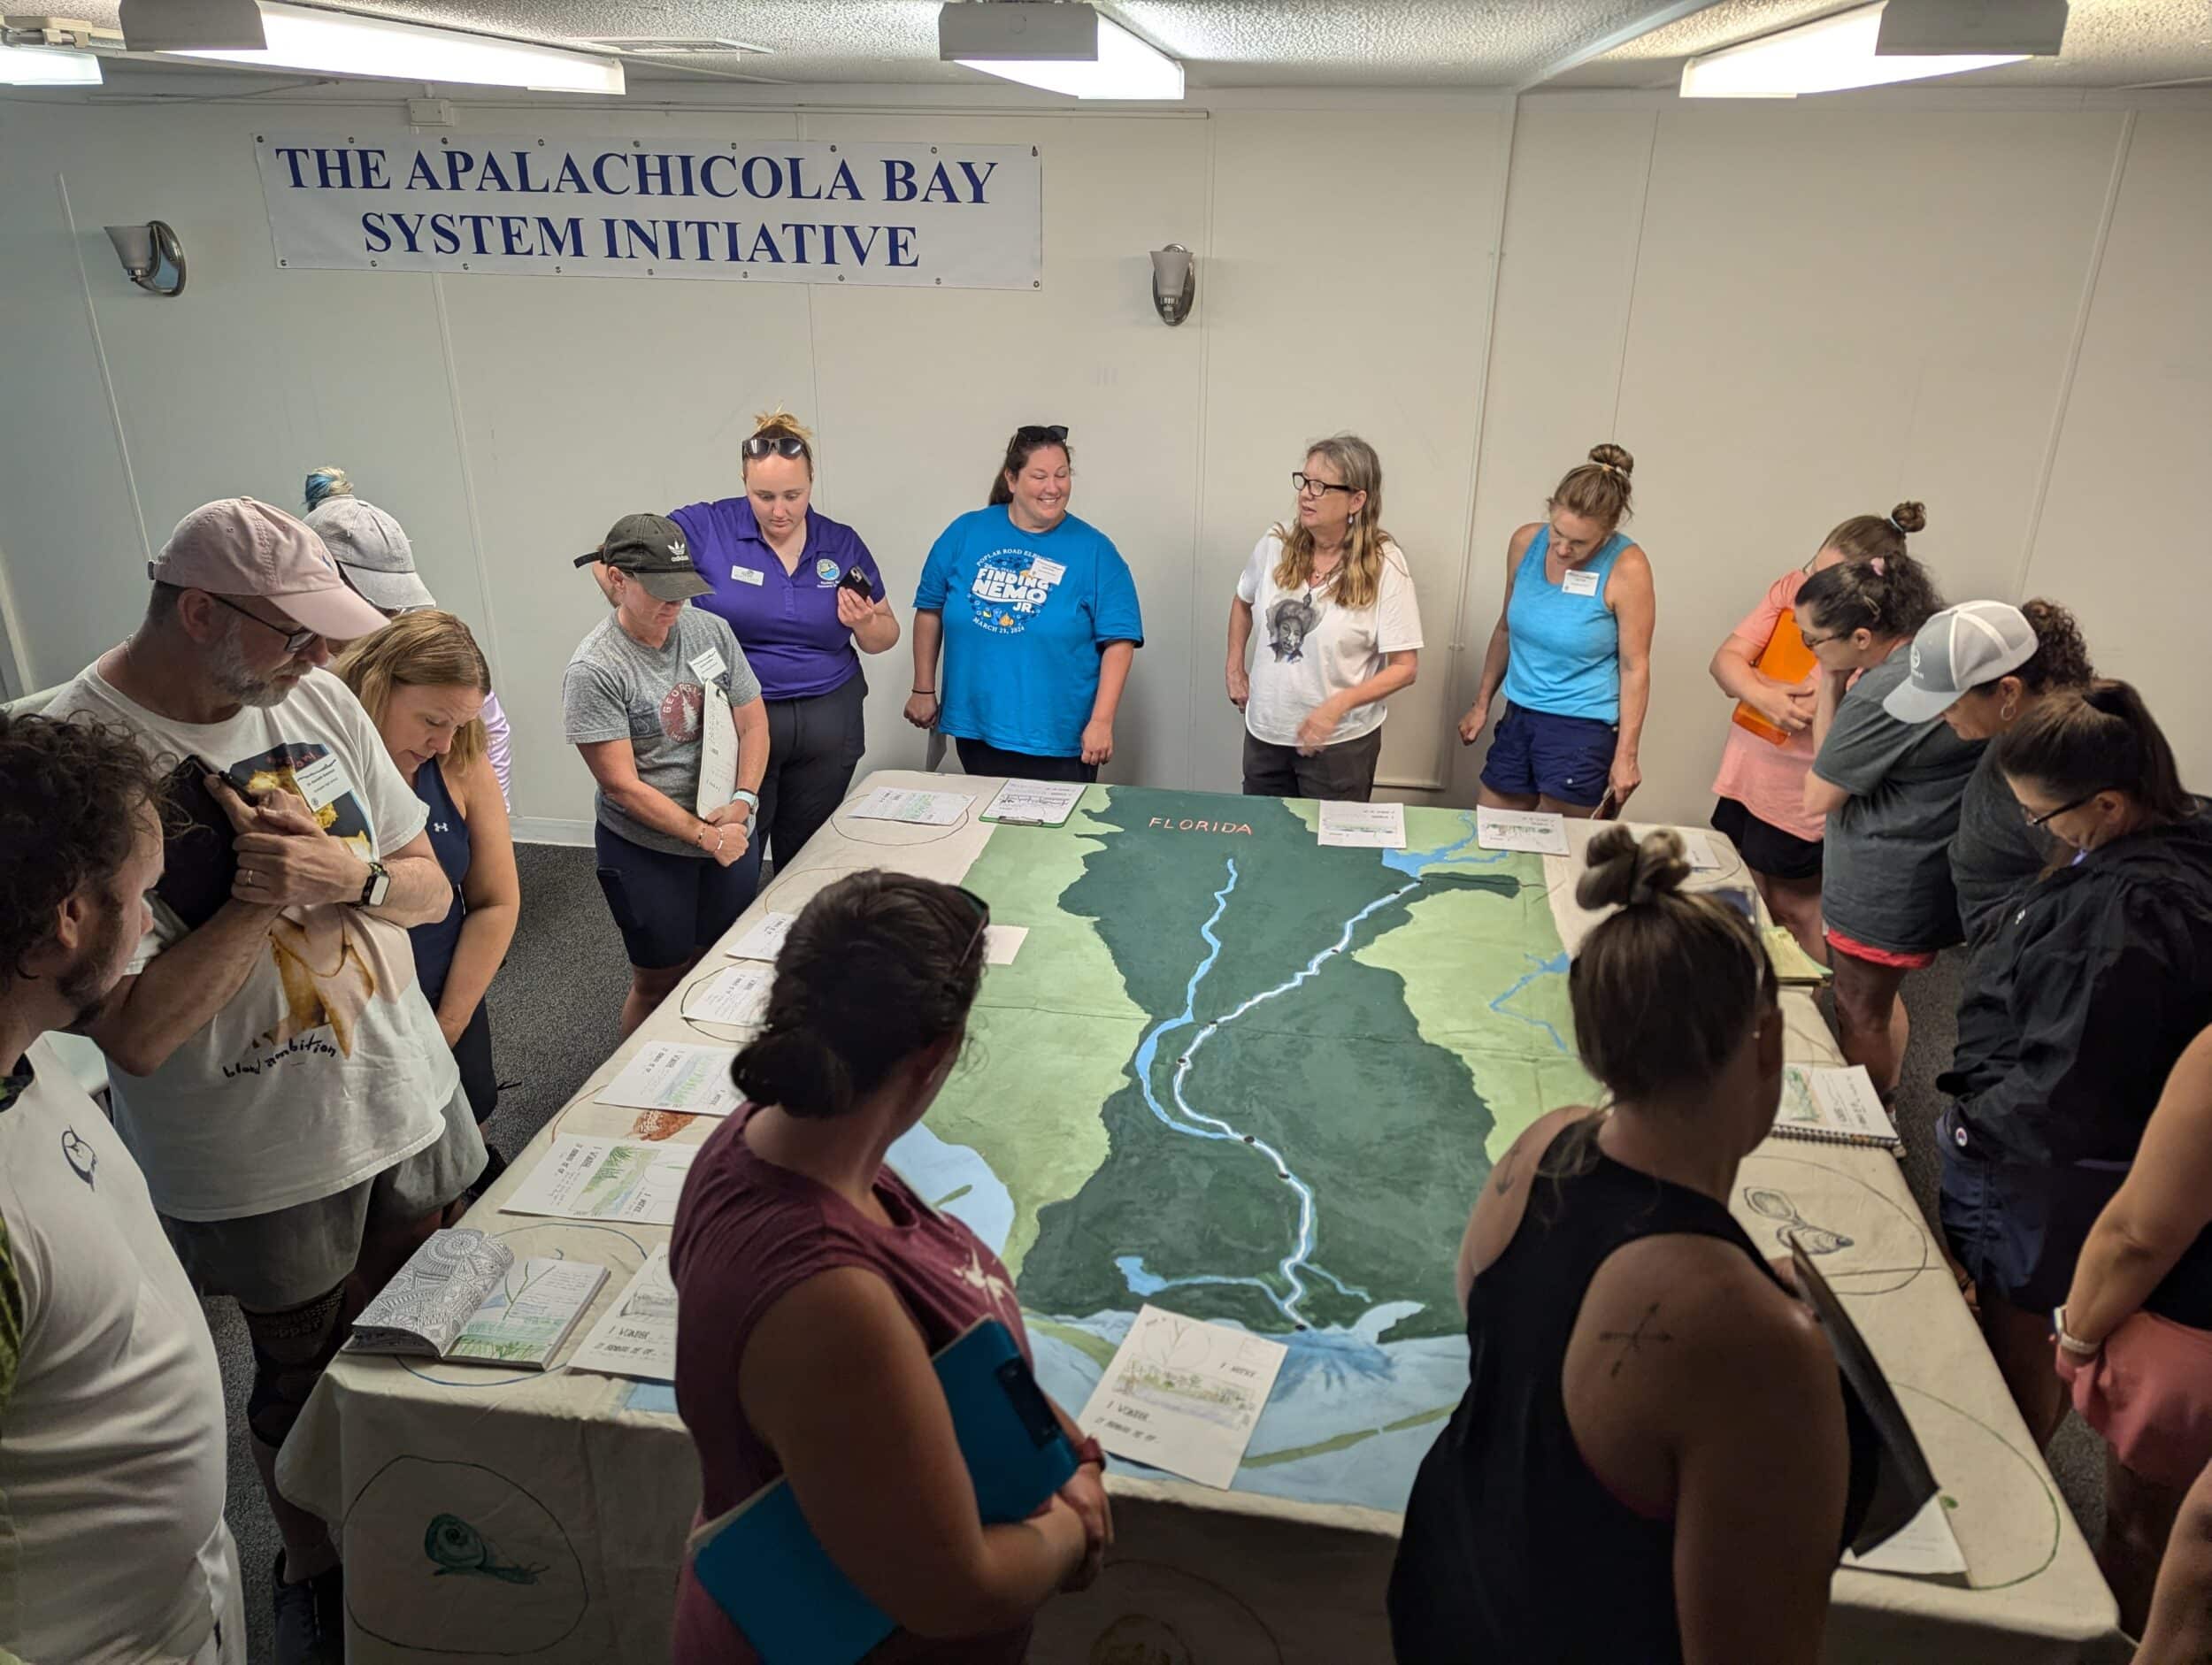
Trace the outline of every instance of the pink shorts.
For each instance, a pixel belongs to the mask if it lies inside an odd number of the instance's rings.
[[[2134,1474],[2177,1492],[2187,1489],[2212,1459],[2212,1332],[2185,1326],[2154,1314],[2138,1311],[2112,1332],[2095,1358],[2083,1359],[2059,1349],[2057,1371],[2070,1385],[2074,1407],[2109,1445],[2119,1462]]]
[[[1934,952],[1896,952],[1863,944],[1829,927],[1824,932],[1825,940],[1835,949],[1855,959],[1873,964],[1904,970],[1924,969],[1932,964],[1937,957]]]

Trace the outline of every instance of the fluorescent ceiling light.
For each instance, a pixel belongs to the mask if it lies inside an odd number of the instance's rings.
[[[1685,97],[1788,97],[1948,75],[2023,60],[2026,54],[1909,56],[1877,54],[1884,4],[1875,4],[1824,19],[1721,51],[1692,58],[1684,65],[1679,95]]]
[[[0,84],[40,87],[100,85],[104,80],[97,58],[88,52],[45,48],[0,46]]]
[[[618,95],[625,91],[624,69],[618,61],[535,44],[261,0],[260,8],[267,44],[261,50],[179,49],[166,55],[274,69],[304,70],[350,77],[378,77],[415,81],[518,87],[531,90]]]
[[[1086,4],[1027,4],[1019,0],[956,0],[941,7],[939,24],[941,59],[1049,92],[1079,98],[1130,101],[1180,99],[1185,96],[1183,66]]]

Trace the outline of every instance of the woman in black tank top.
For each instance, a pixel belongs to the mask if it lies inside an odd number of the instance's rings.
[[[1408,1510],[1388,1603],[1399,1665],[1512,1665],[1515,1661],[1807,1665],[1819,1657],[1831,1575],[1872,1489],[1874,1440],[1863,1418],[1852,1417],[1826,1339],[1727,1211],[1738,1163],[1770,1131],[1778,1101],[1784,1032],[1773,973],[1755,935],[1731,908],[1678,890],[1688,871],[1677,837],[1609,830],[1592,841],[1578,895],[1585,907],[1622,906],[1585,941],[1570,978],[1579,1053],[1613,1101],[1606,1113],[1569,1108],[1542,1117],[1501,1158],[1473,1212],[1460,1255],[1459,1283],[1468,1312],[1471,1386],[1420,1469]]]

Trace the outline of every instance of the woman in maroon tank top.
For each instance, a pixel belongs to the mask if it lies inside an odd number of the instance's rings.
[[[956,1661],[979,1665],[1024,1659],[1034,1612],[1057,1590],[1081,1588],[1094,1577],[1112,1534],[1098,1449],[1059,1413],[1085,1463],[1045,1510],[1018,1525],[983,1525],[930,1356],[981,1318],[997,1318],[1029,1350],[1012,1282],[995,1254],[958,1221],[931,1210],[883,1161],[888,1146],[923,1117],[957,1060],[982,970],[987,907],[967,892],[910,876],[873,871],[841,879],[814,898],[793,925],[778,962],[764,1032],[739,1055],[734,1076],[749,1101],[703,1147],[686,1184],[670,1250],[680,1303],[676,1397],[701,1459],[703,1519],[722,1514],[781,1475],[830,1558],[901,1630],[870,1661]],[[677,1665],[757,1661],[756,1652],[686,1568],[679,1591],[672,1657]]]

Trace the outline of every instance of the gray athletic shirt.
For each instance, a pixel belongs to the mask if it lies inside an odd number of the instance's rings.
[[[695,662],[720,663],[710,679],[735,708],[759,699],[761,688],[729,626],[721,618],[688,605],[682,609],[662,648],[649,648],[629,636],[611,613],[584,639],[565,670],[563,683],[565,739],[573,745],[629,739],[640,779],[689,811],[695,802],[701,762],[701,719],[710,702]],[[611,804],[603,792],[595,794],[595,813],[602,826],[645,848],[707,859],[698,846],[643,826]]]
[[[1940,717],[1918,725],[1901,724],[1884,711],[1881,701],[1909,675],[1909,656],[1901,651],[1862,676],[1843,698],[1833,726],[1812,765],[1816,776],[1854,794],[1826,818],[1822,896],[1824,922],[1835,931],[1866,946],[1901,954],[1931,952],[1962,940],[1947,849],[1959,824],[1961,799],[1984,745],[1960,740]]]

